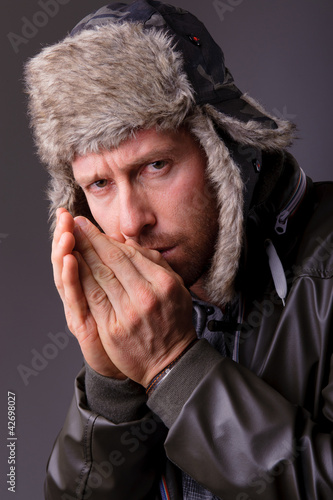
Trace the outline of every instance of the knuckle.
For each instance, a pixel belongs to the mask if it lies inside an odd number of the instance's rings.
[[[144,315],[155,310],[158,303],[158,297],[154,290],[150,285],[146,284],[142,284],[136,291],[136,295],[140,310]]]
[[[61,294],[63,290],[63,285],[61,281],[55,280],[54,279],[55,286],[59,294]]]
[[[129,304],[126,306],[124,306],[124,317],[126,318],[126,322],[130,327],[130,329],[134,329],[134,330],[139,328],[141,324],[141,315]]]
[[[136,256],[138,252],[137,251],[134,247],[127,245],[124,247],[124,251],[126,255],[128,258],[132,259]]]
[[[58,252],[56,250],[56,249],[55,245],[52,249],[51,254],[51,263],[55,266],[56,264],[57,266],[59,261]]]
[[[99,287],[93,287],[89,292],[89,301],[93,303],[94,305],[99,306],[104,304],[106,297],[106,295],[104,291]]]
[[[163,282],[163,287],[162,291],[164,295],[168,297],[173,296],[175,295],[178,290],[179,286],[179,283],[174,276],[167,272],[164,273]]]
[[[127,330],[120,326],[112,328],[112,334],[110,338],[110,340],[113,346],[120,348],[122,348],[128,337]]]
[[[122,264],[128,257],[121,248],[113,247],[112,249],[108,251],[107,257],[107,261],[110,262],[117,264]]]
[[[112,280],[115,276],[113,272],[110,268],[105,265],[98,265],[94,271],[94,276],[97,281],[107,281]]]
[[[158,304],[158,300],[156,296],[152,293],[150,291],[146,291],[142,293],[141,298],[142,308],[144,312],[148,315],[152,313],[156,310]]]

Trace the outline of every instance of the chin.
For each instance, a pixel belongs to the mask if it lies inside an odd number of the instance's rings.
[[[205,282],[205,276],[208,274],[203,271],[193,267],[188,267],[188,263],[182,265],[178,263],[174,265],[170,262],[168,262],[170,266],[183,280],[186,288],[190,288],[198,283],[198,282],[203,283]]]

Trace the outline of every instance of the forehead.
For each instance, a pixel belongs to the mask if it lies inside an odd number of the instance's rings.
[[[164,131],[153,129],[136,131],[133,136],[122,142],[117,148],[99,153],[90,153],[86,155],[76,157],[72,163],[73,171],[75,178],[81,178],[97,170],[103,170],[103,168],[120,169],[124,170],[134,168],[148,162],[164,159],[169,159],[181,161],[186,158],[190,158],[193,160],[203,160],[204,154],[198,143],[190,132],[184,128],[173,131]]]
[[[185,129],[181,129],[177,131],[161,131],[154,129],[142,130],[136,131],[133,136],[121,143],[118,147],[110,152],[115,155],[122,155],[135,158],[136,157],[140,158],[153,151],[173,150],[176,152],[182,150],[182,142],[185,138],[188,142],[192,141],[192,135]]]

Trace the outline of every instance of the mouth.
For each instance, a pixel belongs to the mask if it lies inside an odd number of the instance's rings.
[[[171,253],[175,248],[175,246],[173,246],[169,247],[158,248],[154,249],[157,250],[165,259],[168,255],[172,254]]]

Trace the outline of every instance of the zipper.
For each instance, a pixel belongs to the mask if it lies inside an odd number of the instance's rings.
[[[237,328],[235,332],[234,348],[233,349],[232,360],[238,363],[239,361],[239,348],[241,336],[241,328],[243,323],[245,306],[244,303],[243,296],[240,292],[239,296],[239,300],[238,319]]]
[[[300,173],[297,185],[295,191],[290,199],[286,205],[277,217],[275,228],[276,233],[280,235],[286,232],[287,225],[289,217],[293,214],[304,194],[306,189],[306,176],[303,170],[300,167]]]

